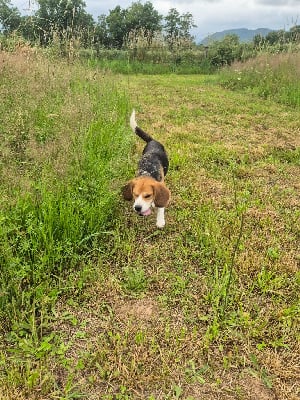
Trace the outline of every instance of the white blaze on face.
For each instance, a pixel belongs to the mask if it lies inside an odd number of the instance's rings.
[[[151,214],[151,209],[152,201],[150,202],[145,200],[142,195],[139,195],[135,200],[133,206],[134,210],[142,215],[144,215],[146,216]]]

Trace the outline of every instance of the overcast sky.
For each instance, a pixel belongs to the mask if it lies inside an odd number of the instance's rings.
[[[165,16],[171,8],[176,8],[180,14],[189,12],[194,16],[194,21],[197,26],[193,31],[192,34],[201,40],[208,35],[227,29],[236,28],[246,28],[250,29],[263,28],[268,28],[276,30],[283,29],[289,30],[293,26],[297,24],[300,25],[300,0],[170,0],[150,0],[156,10],[161,14]],[[106,15],[115,7],[119,4],[122,8],[126,8],[132,4],[133,0],[85,0],[87,12],[93,15],[95,19],[102,14]],[[35,0],[11,0],[11,3],[19,9],[22,13],[27,9],[29,4],[34,5]],[[140,1],[145,4],[145,0]]]

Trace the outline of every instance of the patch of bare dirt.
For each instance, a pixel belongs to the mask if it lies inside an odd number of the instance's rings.
[[[115,305],[114,310],[116,315],[116,319],[122,321],[132,319],[143,322],[147,322],[152,320],[157,316],[159,311],[157,303],[151,299],[130,299],[126,301],[121,301]]]

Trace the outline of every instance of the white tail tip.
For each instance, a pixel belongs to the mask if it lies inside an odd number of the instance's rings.
[[[133,109],[130,119],[130,126],[135,133],[135,130],[137,126],[137,124],[135,118],[135,110]]]

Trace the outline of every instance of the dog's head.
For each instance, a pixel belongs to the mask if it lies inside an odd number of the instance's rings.
[[[160,207],[165,207],[168,205],[170,198],[170,192],[168,188],[162,183],[157,181],[150,177],[139,177],[130,181],[124,186],[123,191],[123,196],[125,200],[134,200],[133,208],[139,215],[146,216],[151,215],[151,206]]]

